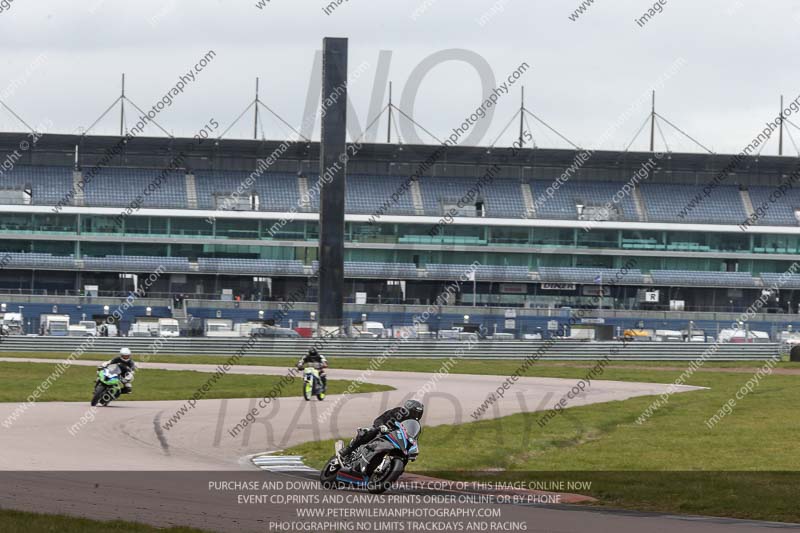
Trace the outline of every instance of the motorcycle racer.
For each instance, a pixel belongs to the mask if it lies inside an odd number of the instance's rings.
[[[422,417],[424,410],[424,405],[420,402],[414,399],[405,401],[402,406],[387,410],[376,418],[373,422],[373,426],[368,428],[359,428],[356,436],[347,446],[343,447],[337,455],[341,465],[342,459],[350,454],[360,446],[371,441],[380,434],[389,433],[393,428],[391,427],[393,422],[400,422],[411,419],[419,421]]]
[[[136,371],[137,367],[132,358],[132,354],[130,349],[126,347],[121,348],[118,356],[99,366],[97,370],[102,369],[114,364],[120,365],[123,375],[130,373],[131,375]],[[120,394],[127,394],[132,393],[132,385],[131,380],[124,380],[124,384]]]
[[[327,390],[327,377],[325,371],[328,366],[328,360],[313,347],[308,352],[308,354],[301,358],[295,366],[302,371],[306,364],[311,364],[318,368],[320,380],[322,384],[323,390]]]

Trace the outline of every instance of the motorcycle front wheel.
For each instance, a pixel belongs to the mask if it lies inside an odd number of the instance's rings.
[[[321,379],[317,384],[316,390],[316,394],[317,398],[319,401],[323,401],[325,397],[326,393],[326,387],[322,385]]]
[[[310,401],[310,400],[312,396],[312,386],[310,382],[306,382],[304,385],[303,396],[306,401]]]
[[[371,476],[368,485],[368,491],[373,494],[381,494],[388,490],[394,481],[396,481],[404,471],[404,464],[402,460],[396,457],[391,459],[390,465],[382,472],[380,474]]]
[[[338,462],[334,456],[325,465],[320,474],[320,481],[323,487],[327,489],[334,489],[337,485],[336,478],[340,469]]]
[[[98,383],[95,388],[93,397],[91,401],[91,406],[95,406],[99,403],[103,396],[106,391],[106,387],[103,385]]]

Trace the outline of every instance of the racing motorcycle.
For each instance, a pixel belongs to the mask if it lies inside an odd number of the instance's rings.
[[[332,457],[321,471],[320,480],[324,488],[333,489],[340,486],[366,487],[370,493],[380,494],[386,491],[402,474],[408,462],[416,460],[419,452],[417,442],[422,429],[418,421],[411,419],[399,423],[394,421],[395,429],[379,435],[370,442],[363,445],[347,456],[342,458],[341,465],[336,455]],[[343,443],[340,439],[336,444],[337,453],[342,449]]]
[[[306,401],[310,401],[313,395],[320,401],[324,400],[326,389],[323,385],[320,376],[318,368],[314,366],[309,365],[304,367],[303,394]]]
[[[91,402],[91,406],[106,406],[113,400],[118,398],[125,384],[133,381],[133,373],[129,372],[123,374],[121,367],[117,364],[112,364],[105,367],[98,367],[97,378],[95,384],[94,393]]]

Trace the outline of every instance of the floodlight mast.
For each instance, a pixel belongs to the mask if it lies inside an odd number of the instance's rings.
[[[779,120],[779,148],[778,155],[781,156],[783,155],[783,120]],[[784,107],[783,106],[784,102],[783,95],[780,95],[780,105],[779,116],[783,117],[783,111]]]
[[[656,117],[655,106],[655,90],[652,91],[651,108],[651,120],[650,143],[650,153],[654,152],[654,144],[655,122]]]
[[[344,240],[345,218],[345,180],[348,156],[346,143],[348,40],[344,38],[325,38],[323,42],[322,91],[321,97],[326,112],[322,115],[320,146],[320,181],[322,185],[320,195],[319,236],[318,305],[320,326],[341,328],[343,323],[344,289]]]
[[[125,90],[125,75],[126,74],[122,73],[121,78],[121,86],[120,109],[120,136],[124,135],[124,112]]]
[[[255,93],[254,118],[254,128],[253,139],[257,140],[258,125],[259,111],[258,102],[259,104],[259,79],[260,78],[256,77]]]

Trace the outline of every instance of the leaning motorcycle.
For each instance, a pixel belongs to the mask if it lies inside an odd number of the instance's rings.
[[[91,406],[106,406],[113,400],[118,398],[125,384],[133,381],[133,375],[131,372],[123,373],[122,369],[118,363],[104,367],[98,367],[97,377],[93,395],[91,402]]]
[[[326,389],[323,385],[318,368],[314,366],[306,366],[304,369],[303,394],[306,401],[310,401],[313,396],[316,396],[320,402],[325,398]]]
[[[323,487],[330,489],[342,486],[366,487],[372,494],[382,494],[402,475],[408,462],[416,460],[419,452],[417,441],[421,432],[421,426],[418,421],[411,419],[400,423],[394,422],[395,429],[378,436],[370,442],[363,445],[347,456],[342,458],[342,465],[336,456],[332,457],[321,471],[320,478]],[[342,441],[336,443],[337,451],[342,449]]]

